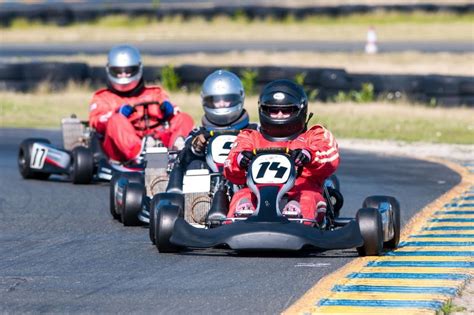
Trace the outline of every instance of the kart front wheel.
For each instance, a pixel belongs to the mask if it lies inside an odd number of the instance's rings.
[[[79,146],[73,149],[72,154],[72,162],[71,179],[74,184],[88,184],[92,181],[93,177],[94,167],[94,160],[92,152],[86,147]]]
[[[360,256],[377,256],[381,254],[383,249],[383,241],[382,220],[380,212],[374,208],[362,208],[357,212],[356,219],[359,225],[360,232],[364,242],[363,246],[356,248]]]
[[[42,138],[31,138],[23,140],[20,145],[18,155],[18,165],[20,173],[24,179],[34,179],[45,180],[49,178],[50,174],[48,173],[40,172],[35,170],[30,167],[32,159],[33,154],[32,150],[35,143],[41,143],[50,144],[49,140]]]
[[[401,222],[400,204],[396,198],[391,196],[368,196],[364,201],[362,207],[365,208],[374,208],[379,209],[379,205],[384,202],[391,204],[392,214],[391,221],[393,226],[388,228],[393,228],[393,236],[391,239],[384,242],[384,248],[392,250],[392,249],[396,249],[399,243],[400,236]]]
[[[182,211],[178,206],[170,204],[165,204],[160,206],[160,202],[153,208],[154,214],[154,226],[155,244],[159,252],[164,253],[178,252],[179,247],[171,243],[170,240],[173,231],[174,225],[179,216]]]
[[[124,187],[123,196],[123,202],[121,214],[121,220],[124,226],[137,226],[142,225],[142,222],[137,218],[142,208],[142,204],[145,197],[145,188],[142,184],[132,182]]]
[[[149,212],[149,236],[150,240],[154,246],[156,244],[155,235],[155,212],[154,210],[160,199],[160,194],[154,195],[150,203]]]
[[[117,206],[115,197],[117,192],[117,183],[120,176],[120,173],[115,173],[112,177],[110,182],[109,191],[109,207],[110,213],[115,220],[121,220],[121,216],[116,212]]]

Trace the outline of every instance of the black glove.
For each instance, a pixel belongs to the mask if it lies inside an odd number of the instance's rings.
[[[201,133],[193,137],[191,145],[194,152],[192,152],[199,155],[203,154],[207,144],[207,140],[204,134]]]
[[[237,158],[238,164],[241,169],[247,170],[251,161],[253,160],[254,156],[254,154],[250,151],[243,151],[241,152],[240,152]]]
[[[299,167],[300,167],[310,162],[311,160],[311,154],[308,150],[304,149],[295,149],[291,154],[292,159],[293,159],[296,166]]]

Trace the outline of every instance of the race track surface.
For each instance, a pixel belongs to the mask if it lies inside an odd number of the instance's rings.
[[[350,41],[292,41],[290,46],[288,41],[276,41],[256,42],[248,41],[244,42],[228,41],[221,41],[211,42],[207,41],[195,42],[184,41],[180,42],[174,41],[170,42],[150,43],[133,43],[143,54],[156,55],[169,55],[199,53],[223,53],[231,51],[266,51],[275,52],[298,51],[321,52],[363,52],[366,42]],[[4,43],[0,49],[0,58],[25,57],[36,57],[58,55],[74,55],[79,54],[92,55],[96,54],[105,55],[115,43],[104,43],[92,42],[90,43],[57,43],[35,44],[16,44]],[[378,43],[379,52],[389,52],[418,51],[426,53],[436,53],[440,52],[463,53],[474,51],[474,44],[470,42],[382,42]]]
[[[177,313],[278,313],[293,303],[322,277],[351,261],[357,254],[355,250],[335,251],[305,255],[291,255],[276,253],[241,257],[232,251],[215,250],[195,251],[178,254],[159,254],[149,241],[146,228],[126,228],[111,219],[108,210],[108,184],[75,186],[61,178],[47,181],[23,180],[16,167],[17,146],[23,138],[44,136],[56,143],[60,142],[59,131],[0,129],[0,313],[48,312],[61,313],[128,313],[132,312]],[[418,210],[460,182],[460,176],[443,165],[413,159],[378,155],[342,150],[342,163],[338,174],[345,199],[344,215],[353,215],[366,195],[387,194],[397,196],[402,207],[402,224],[406,223]]]

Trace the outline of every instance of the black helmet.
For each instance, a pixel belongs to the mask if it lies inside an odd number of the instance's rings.
[[[273,81],[267,84],[263,89],[259,97],[259,109],[260,129],[263,135],[271,140],[276,141],[292,140],[306,130],[306,125],[308,102],[306,94],[301,86],[289,80],[284,79]]]

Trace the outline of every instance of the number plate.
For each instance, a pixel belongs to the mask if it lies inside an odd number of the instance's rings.
[[[232,145],[237,137],[238,136],[232,135],[221,135],[212,140],[211,150],[213,159],[216,164],[223,164],[229,153],[231,149]]]
[[[252,164],[251,168],[252,176],[253,181],[257,184],[281,184],[286,182],[289,178],[291,165],[290,160],[285,155],[271,154],[259,155],[261,156],[256,157]]]
[[[37,169],[42,169],[48,153],[48,147],[38,143],[34,143],[32,147],[31,155],[30,160],[30,168]]]

